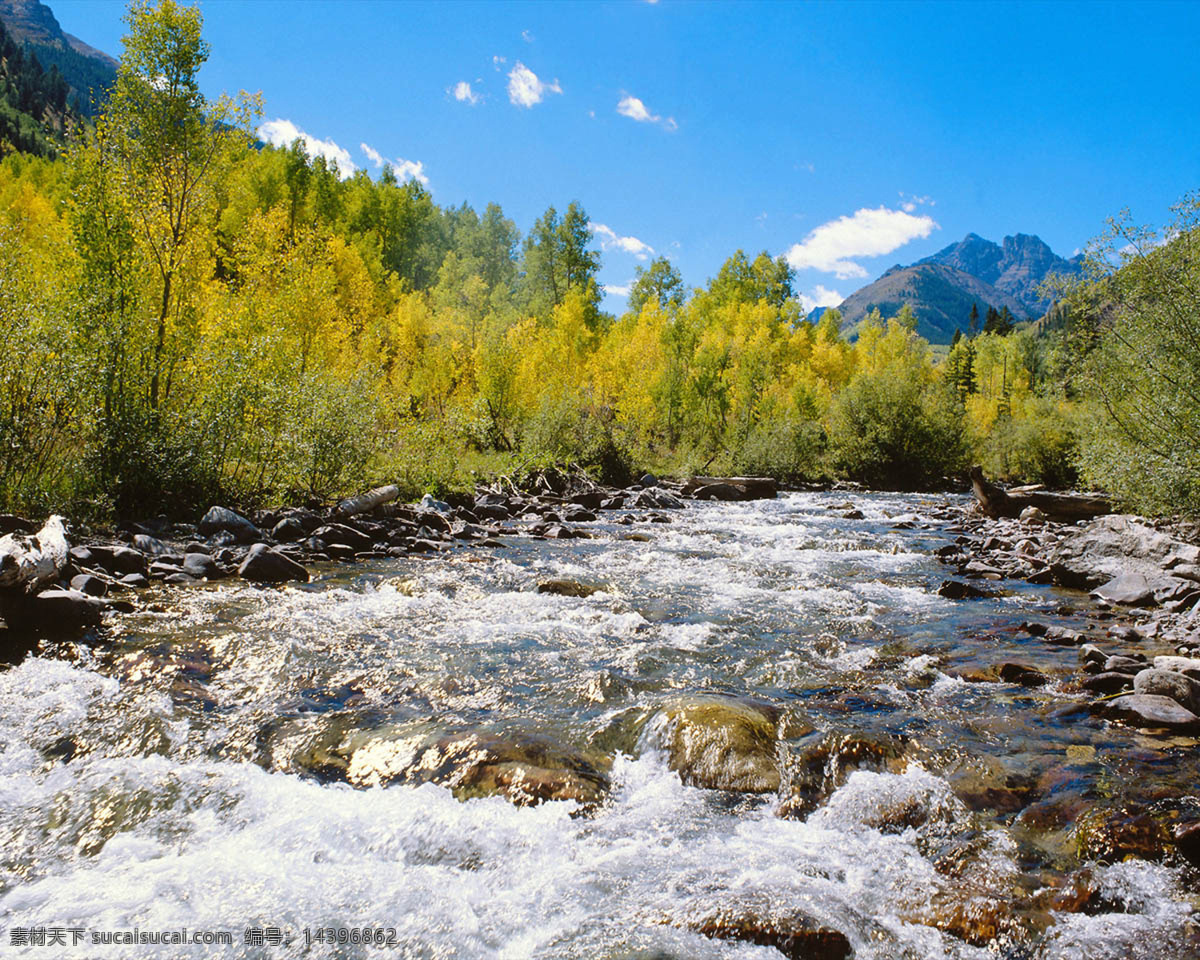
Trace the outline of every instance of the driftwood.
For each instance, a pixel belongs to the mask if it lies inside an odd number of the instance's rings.
[[[774,478],[754,477],[718,477],[696,476],[688,479],[682,487],[682,494],[687,497],[695,496],[699,492],[702,497],[705,488],[712,488],[711,493],[715,499],[735,499],[739,500],[772,499],[777,496],[778,486]]]
[[[1100,496],[1073,494],[1059,494],[1021,488],[1006,490],[986,480],[980,466],[973,466],[970,472],[973,491],[982,511],[988,516],[994,518],[1017,518],[1026,508],[1034,507],[1043,513],[1048,520],[1065,523],[1071,523],[1110,513],[1114,511],[1111,502]]]
[[[58,580],[66,566],[68,558],[68,546],[63,518],[56,515],[49,518],[43,528],[34,535],[8,534],[0,538],[0,588],[31,594]]]
[[[350,517],[373,510],[398,498],[400,493],[399,487],[395,485],[386,485],[340,502],[334,512],[335,516],[342,518]]]

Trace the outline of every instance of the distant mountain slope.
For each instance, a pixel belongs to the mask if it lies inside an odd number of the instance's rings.
[[[1037,288],[1052,273],[1068,276],[1077,275],[1081,269],[1081,256],[1068,260],[1058,256],[1037,236],[1021,234],[1005,237],[1000,245],[970,233],[962,240],[919,262],[923,264],[940,264],[958,269],[990,285],[1020,302],[1024,308],[1018,316],[1039,317],[1050,307],[1050,300],[1041,296]]]
[[[0,20],[15,40],[26,45],[46,71],[56,67],[69,86],[72,97],[79,111],[86,116],[95,116],[97,102],[102,101],[116,76],[117,62],[111,57],[63,31],[50,8],[38,0],[0,0]]]
[[[917,316],[917,332],[932,343],[950,344],[956,329],[965,329],[973,303],[978,306],[981,326],[989,305],[999,310],[1006,307],[1020,320],[1029,315],[1026,307],[1017,299],[963,270],[951,266],[924,262],[907,267],[896,265],[876,281],[847,298],[839,308],[843,316],[842,328],[850,333],[873,308],[878,308],[884,318],[894,317],[906,303],[910,305]]]

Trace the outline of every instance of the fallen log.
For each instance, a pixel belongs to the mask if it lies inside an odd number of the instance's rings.
[[[0,588],[33,594],[58,580],[66,566],[68,558],[68,546],[63,518],[54,514],[37,534],[29,535],[8,534],[0,538]]]
[[[973,466],[970,471],[973,492],[982,511],[991,518],[1018,518],[1026,508],[1035,507],[1049,520],[1064,523],[1071,523],[1111,513],[1113,509],[1111,502],[1103,497],[1091,495],[1050,493],[1037,490],[1006,490],[985,479],[981,466]]]
[[[688,479],[684,484],[681,492],[683,496],[707,499],[736,500],[773,499],[777,496],[778,486],[775,479],[767,477],[718,477],[696,476]]]
[[[395,485],[386,485],[371,490],[367,492],[340,502],[334,511],[334,515],[340,518],[350,517],[373,510],[398,498],[400,493],[399,487]]]

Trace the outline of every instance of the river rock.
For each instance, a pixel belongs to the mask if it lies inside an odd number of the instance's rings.
[[[447,514],[451,512],[451,505],[445,501],[439,500],[433,497],[432,494],[426,493],[422,498],[420,502],[421,509],[435,511],[442,514]]]
[[[1093,595],[1110,602],[1130,606],[1144,606],[1153,604],[1155,593],[1154,589],[1143,575],[1135,572],[1124,574],[1113,579],[1092,591]]]
[[[1050,677],[1033,668],[1023,664],[1008,662],[999,665],[997,672],[1002,681],[1026,687],[1039,687],[1050,683]]]
[[[98,577],[88,574],[79,574],[71,579],[70,584],[71,589],[94,597],[105,597],[109,591],[107,582]]]
[[[198,553],[189,553],[185,555],[182,570],[185,574],[196,579],[202,579],[212,580],[219,579],[226,575],[211,555]]]
[[[1169,841],[1165,830],[1156,820],[1139,807],[1118,807],[1094,806],[1080,816],[1075,825],[1074,836],[1079,858],[1105,863],[1112,863],[1128,858],[1160,861],[1167,851]]]
[[[1200,658],[1177,656],[1155,656],[1153,662],[1154,669],[1167,670],[1183,674],[1195,680],[1200,680]]]
[[[354,551],[363,551],[371,549],[373,541],[370,536],[358,530],[343,524],[333,523],[316,528],[312,533],[311,537],[321,541],[329,547],[336,545],[347,547]]]
[[[285,517],[277,522],[271,531],[271,537],[276,541],[282,543],[289,543],[305,539],[305,530],[300,521],[294,517]]]
[[[257,543],[252,546],[247,556],[238,569],[238,575],[244,579],[256,582],[277,583],[292,581],[308,582],[310,574],[303,566],[280,552],[272,549],[267,544]]]
[[[1087,676],[1081,683],[1082,688],[1093,693],[1107,696],[1133,687],[1133,676],[1127,673],[1108,671]]]
[[[903,753],[904,745],[901,740],[876,738],[845,731],[827,731],[814,742],[801,748],[790,765],[792,792],[779,803],[777,815],[784,818],[801,819],[809,814],[845,782],[852,773],[858,770],[881,771],[893,766]]]
[[[400,732],[375,734],[369,731],[352,737],[345,753],[349,754],[345,779],[357,786],[367,787],[399,782],[414,784],[429,782],[447,786],[459,800],[498,795],[521,807],[551,800],[570,800],[590,807],[602,801],[610,785],[600,763],[569,746],[535,734],[497,734],[475,731],[405,736]]]
[[[781,781],[777,755],[776,710],[767,704],[721,696],[699,695],[680,699],[663,706],[646,731],[666,752],[670,769],[678,772],[685,783],[708,789],[768,793],[777,792]]]
[[[1132,681],[1135,694],[1163,696],[1168,697],[1189,710],[1197,712],[1198,693],[1200,689],[1196,682],[1180,673],[1154,668],[1148,668],[1137,673]]]
[[[537,593],[550,594],[568,597],[585,598],[604,589],[598,586],[586,585],[574,580],[550,580],[539,582],[537,589]]]
[[[205,514],[199,524],[200,534],[213,535],[225,532],[232,534],[238,543],[253,543],[262,539],[263,534],[253,523],[243,516],[228,508],[214,505]]]
[[[105,606],[102,600],[73,589],[48,589],[36,595],[29,604],[30,616],[34,625],[44,631],[59,634],[66,634],[86,630],[100,625]]]
[[[625,504],[630,508],[637,509],[681,509],[684,505],[684,501],[668,491],[659,487],[640,490]]]
[[[148,560],[141,552],[122,545],[94,545],[88,548],[94,563],[106,572],[119,575],[130,574],[146,574],[148,569]]]
[[[1102,716],[1127,722],[1135,726],[1150,728],[1164,728],[1186,732],[1200,730],[1200,717],[1167,696],[1134,693],[1119,697],[1110,701],[1100,701],[1092,706],[1092,711]]]
[[[182,559],[182,554],[176,546],[168,543],[149,535],[138,533],[132,539],[132,544],[135,549],[152,558],[165,560],[169,562],[175,562]]]
[[[1200,867],[1200,822],[1180,823],[1175,829],[1174,835],[1175,849],[1195,867]]]
[[[800,912],[781,912],[776,910],[752,911],[728,909],[711,913],[688,923],[691,929],[711,939],[742,942],[771,947],[790,960],[847,960],[853,956],[853,950],[846,935]]]
[[[945,580],[937,590],[938,595],[948,599],[956,600],[967,599],[979,599],[994,598],[995,594],[970,584],[954,580]]]

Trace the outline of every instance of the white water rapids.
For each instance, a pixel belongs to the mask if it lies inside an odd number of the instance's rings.
[[[239,583],[161,592],[162,609],[129,616],[117,625],[114,650],[83,651],[74,662],[32,657],[0,674],[0,956],[83,958],[629,958],[779,958],[774,947],[707,938],[694,930],[697,918],[722,910],[802,914],[845,935],[860,960],[1183,958],[1192,900],[1177,867],[1137,861],[1095,867],[1105,906],[1094,913],[1054,913],[1036,934],[977,947],[933,925],[928,905],[942,895],[1017,900],[1070,869],[1069,856],[1013,828],[1013,817],[972,811],[953,788],[972,779],[1047,783],[1065,769],[1097,791],[1155,759],[1151,742],[1100,723],[1050,719],[1068,695],[962,681],[961,669],[1015,657],[994,639],[1031,615],[1053,620],[1062,598],[1049,589],[1015,585],[1004,599],[955,603],[934,592],[945,572],[931,552],[954,538],[943,520],[921,522],[944,498],[855,496],[867,519],[851,522],[828,508],[846,495],[792,494],[773,502],[691,505],[667,523],[589,524],[594,540],[544,541],[510,538],[504,551],[462,546],[452,555],[333,568],[305,588],[259,589]],[[766,700],[819,728],[901,734],[913,745],[907,767],[856,772],[804,820],[778,817],[779,798],[685,786],[645,724],[664,698],[685,692],[732,694]],[[307,776],[290,761],[297,745],[335,719],[416,731],[436,727],[530,732],[607,756],[612,789],[594,812],[564,800],[520,808],[499,796],[460,800],[435,783],[360,788]],[[93,933],[142,931],[230,931],[233,944],[118,945],[93,942]],[[306,942],[304,932],[328,928],[395,928],[392,947]],[[11,931],[42,928],[87,931],[80,945],[23,946]],[[1075,653],[1026,640],[1020,659],[1047,669],[1074,664]],[[538,594],[535,583],[553,576],[603,586],[587,599]],[[938,869],[939,851],[961,841],[974,845],[969,875]],[[246,929],[277,927],[292,943],[246,942]],[[894,825],[897,810],[921,810],[911,825]],[[649,543],[617,539],[631,531],[651,536]]]

